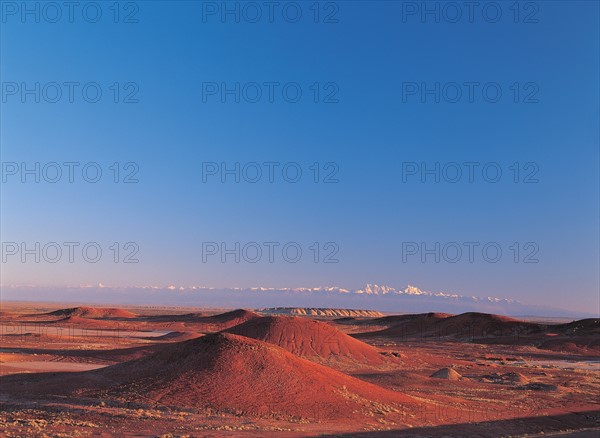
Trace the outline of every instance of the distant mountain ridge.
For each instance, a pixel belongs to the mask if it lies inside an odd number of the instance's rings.
[[[327,309],[360,309],[391,313],[420,313],[435,312],[452,313],[477,312],[492,313],[516,316],[539,316],[575,318],[598,317],[596,314],[572,311],[525,303],[510,298],[467,296],[454,293],[424,291],[414,285],[409,285],[402,289],[384,285],[368,284],[359,289],[347,289],[335,286],[288,288],[255,287],[243,288],[216,288],[200,286],[150,286],[112,287],[100,283],[96,285],[84,285],[64,287],[4,286],[0,288],[3,300],[28,301],[55,301],[106,304],[191,306],[230,308],[272,308]]]
[[[398,295],[423,296],[430,297],[436,297],[452,299],[469,299],[478,302],[505,303],[508,304],[519,303],[519,301],[512,299],[489,297],[481,297],[471,296],[469,297],[457,294],[452,294],[441,292],[437,292],[435,293],[422,290],[415,286],[409,285],[404,289],[399,290],[385,285],[381,286],[374,284],[367,284],[364,289],[355,290],[355,293],[363,293],[369,295],[389,295],[387,294]]]

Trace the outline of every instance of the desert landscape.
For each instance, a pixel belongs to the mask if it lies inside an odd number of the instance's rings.
[[[432,313],[387,315],[379,312],[362,310],[302,308],[242,309],[213,309],[158,307],[97,307],[36,303],[6,302],[2,304],[0,366],[0,427],[3,436],[174,436],[348,436],[353,437],[424,436],[597,436],[600,431],[600,320],[520,319],[474,312],[460,314]]]
[[[543,437],[600,438],[600,0],[455,1],[451,0],[294,0],[76,1],[0,0],[0,438],[143,437],[248,437],[449,438]]]

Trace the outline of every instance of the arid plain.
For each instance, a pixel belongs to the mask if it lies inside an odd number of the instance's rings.
[[[482,313],[447,314],[437,313],[394,315],[335,309],[267,309],[243,310],[152,307],[103,308],[70,305],[3,302],[0,329],[0,428],[2,436],[349,436],[354,437],[417,436],[597,436],[600,432],[600,320],[517,319]]]

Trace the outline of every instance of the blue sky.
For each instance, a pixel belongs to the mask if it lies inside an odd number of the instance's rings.
[[[496,24],[476,9],[472,23],[466,16],[454,24],[446,3],[439,3],[440,23],[431,15],[403,15],[415,2],[321,2],[316,24],[313,2],[298,3],[303,17],[293,24],[276,9],[272,24],[262,8],[263,18],[256,23],[203,13],[222,2],[150,2],[122,3],[117,24],[110,2],[99,2],[103,17],[95,24],[76,10],[71,24],[65,10],[59,22],[51,23],[54,11],[40,9],[40,22],[2,3],[0,72],[3,90],[0,120],[3,170],[1,242],[41,242],[97,242],[104,251],[99,263],[88,263],[77,254],[72,264],[64,256],[56,263],[9,256],[2,265],[2,284],[75,284],[248,286],[288,287],[333,285],[356,289],[368,282],[477,295],[496,295],[576,310],[599,309],[599,11],[598,2],[520,2],[518,23],[509,2],[499,2],[502,15]],[[301,261],[289,264],[278,251],[272,264],[264,257],[257,263],[221,261],[218,254],[202,261],[203,242],[247,243],[294,242],[304,251]],[[289,183],[276,171],[274,182],[220,182],[219,175],[202,177],[205,162],[225,163],[230,168],[252,162],[294,163],[303,170],[299,183]],[[24,163],[32,169],[35,163],[97,162],[104,174],[98,183],[85,182],[77,171],[71,184],[64,173],[58,183],[20,181],[20,172],[13,176],[8,163]],[[491,242],[504,251],[497,263],[490,263],[477,249],[471,264],[465,254],[455,263],[402,256],[403,241],[431,247],[476,242],[478,249]],[[427,166],[479,162],[472,184],[464,173],[457,183],[403,174],[408,162]],[[207,82],[231,88],[257,82],[263,94],[257,103],[201,93]],[[408,83],[454,91],[450,83],[458,84],[464,96],[455,103],[418,93],[402,96]],[[59,85],[63,96],[56,104],[45,101],[55,94],[26,95],[22,103],[21,86],[52,91],[52,83],[79,82],[71,104],[65,85]],[[124,163],[135,162],[137,183],[113,183],[112,162],[121,166],[119,181],[132,167],[123,170]],[[98,103],[87,103],[78,91],[90,81],[99,84],[103,96]],[[285,83],[297,83],[303,94],[298,103],[288,103],[280,92]],[[498,183],[486,182],[480,171],[486,162],[503,171]],[[138,263],[122,263],[125,242],[136,242]],[[498,103],[487,102],[480,92],[486,83],[503,93]],[[323,263],[327,241],[335,243],[337,263]],[[268,102],[266,82],[277,82],[273,102]],[[478,82],[472,103],[463,83]],[[319,183],[313,183],[312,163],[320,166]],[[120,246],[119,263],[112,261],[114,241]],[[321,181],[334,168],[337,184]],[[522,262],[533,247],[537,263]],[[122,103],[133,90],[138,103]],[[317,264],[313,259],[315,241],[320,249]],[[138,23],[121,22],[131,12]],[[537,183],[522,182],[533,171]],[[517,183],[513,182],[515,162],[520,169]],[[319,103],[314,102],[315,82],[319,91]],[[114,82],[120,91],[115,104]],[[322,102],[333,90],[332,102]],[[323,23],[327,15],[338,22]],[[515,241],[520,251],[515,263]]]

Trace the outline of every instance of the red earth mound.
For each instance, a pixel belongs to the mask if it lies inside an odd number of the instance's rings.
[[[203,335],[193,332],[183,332],[175,331],[156,337],[147,337],[148,340],[179,342],[183,341],[197,338]]]
[[[539,324],[531,323],[500,315],[474,312],[469,312],[443,319],[435,326],[436,335],[441,337],[450,336],[465,338],[513,337],[542,330]]]
[[[589,318],[587,319],[577,320],[570,323],[557,325],[551,327],[551,330],[559,333],[568,335],[577,336],[600,335],[600,319]]]
[[[397,323],[386,329],[372,332],[366,332],[352,335],[359,339],[374,337],[387,337],[395,339],[408,340],[428,339],[433,340],[474,340],[478,342],[489,344],[511,344],[536,346],[540,349],[589,355],[597,354],[600,349],[600,319],[584,319],[566,324],[546,325],[524,321],[500,315],[472,312],[453,316],[446,314],[433,313],[416,315],[403,315],[380,318],[376,320],[384,322],[396,321]]]
[[[134,318],[138,315],[123,309],[117,308],[105,308],[83,307],[76,307],[74,308],[62,309],[48,313],[47,315],[65,317],[75,316],[85,318]]]
[[[156,327],[166,328],[175,331],[199,331],[213,333],[229,328],[255,318],[261,317],[256,313],[242,309],[238,309],[229,312],[208,316],[203,313],[192,313],[173,315],[155,315],[140,317],[139,320],[152,324]]]
[[[441,321],[450,317],[452,315],[441,313],[426,313],[422,314],[395,315],[374,320],[380,325],[390,325],[387,329],[371,332],[357,334],[353,336],[358,338],[379,337],[389,337],[405,339],[406,338],[421,338],[427,335]]]
[[[90,329],[118,329],[121,323],[118,321],[105,320],[92,318],[88,318],[77,316],[69,316],[64,318],[54,321],[52,323],[60,326],[64,325]],[[92,331],[88,335],[93,335]]]
[[[460,321],[466,323],[472,322],[476,323],[497,322],[520,322],[520,320],[506,316],[502,315],[476,312],[468,312],[457,315],[452,316],[453,320]]]
[[[360,363],[375,364],[381,364],[384,360],[383,356],[373,347],[346,334],[329,324],[301,317],[274,316],[267,316],[251,320],[227,330],[227,332],[275,344],[294,354],[308,358],[317,357],[325,359],[335,359],[342,358],[354,360]]]
[[[376,413],[411,412],[423,403],[401,393],[382,388],[296,356],[275,345],[236,335],[220,333],[188,341],[167,345],[150,356],[96,370],[76,373],[53,373],[5,376],[0,379],[1,393],[16,395],[67,395],[71,397],[92,397],[145,406],[173,406],[261,416],[325,420],[372,417]]]
[[[434,373],[429,377],[433,378],[437,378],[440,379],[456,381],[461,379],[462,377],[460,374],[453,369],[449,368],[442,368]]]
[[[404,322],[417,320],[430,319],[441,319],[453,316],[455,315],[445,313],[433,312],[429,312],[431,313],[418,314],[392,315],[374,319],[372,321],[373,324],[382,325],[391,325]]]
[[[203,322],[210,324],[214,324],[220,327],[221,331],[222,330],[226,329],[256,318],[260,318],[260,315],[254,312],[248,310],[242,309],[238,309],[232,311],[203,318]]]
[[[222,323],[227,322],[237,321],[242,322],[248,321],[248,320],[260,317],[260,315],[254,312],[248,310],[242,309],[238,309],[231,311],[220,314],[214,315],[207,318],[213,321]]]
[[[562,345],[570,347],[574,346],[577,349],[581,349],[600,350],[600,319],[594,318],[582,319],[565,324],[561,324],[549,327],[548,330],[549,333],[558,335],[556,339],[544,342],[539,348],[554,350],[562,348]]]
[[[513,372],[502,374],[494,373],[487,375],[481,376],[478,380],[488,383],[491,383],[507,385],[522,385],[529,384],[530,380],[521,373]]]
[[[432,338],[463,338],[467,339],[482,338],[514,338],[518,335],[542,331],[540,325],[523,321],[500,315],[472,312],[452,316],[442,313],[433,313],[414,315],[404,315],[402,321],[385,330],[355,335],[360,338],[376,336],[411,339]]]
[[[435,318],[439,319],[454,316],[453,314],[430,312],[432,313],[420,314],[413,314],[391,315],[375,318],[359,318],[349,317],[336,319],[332,322],[340,324],[349,324],[361,326],[387,326],[388,328],[401,323],[426,318]]]
[[[589,335],[585,336],[576,336],[568,337],[562,336],[557,338],[553,338],[542,342],[538,347],[539,349],[561,352],[565,352],[577,354],[585,354],[587,353],[596,354],[600,353],[600,338],[596,335]]]

